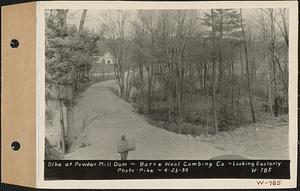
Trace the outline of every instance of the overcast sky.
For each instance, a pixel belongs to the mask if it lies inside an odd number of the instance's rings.
[[[100,28],[102,22],[102,18],[103,10],[97,10],[93,9],[92,11],[90,8],[87,12],[86,20],[85,23],[85,27],[91,30],[97,31],[101,29]],[[75,24],[78,28],[80,20],[80,19],[82,12],[82,10],[69,10],[68,17],[68,21],[67,19],[68,24]],[[259,16],[256,14],[260,13],[259,9],[243,9],[243,16],[246,20],[249,18],[254,19],[252,18],[256,18]]]

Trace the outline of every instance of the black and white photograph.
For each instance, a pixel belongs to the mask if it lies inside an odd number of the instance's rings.
[[[218,6],[182,8],[180,6],[167,8],[104,8],[97,4],[93,6],[67,6],[60,8],[43,8],[44,37],[41,42],[44,46],[44,80],[45,101],[44,114],[44,141],[45,179],[54,180],[65,179],[65,170],[55,172],[60,166],[77,168],[89,167],[88,169],[76,171],[68,171],[68,179],[100,179],[101,170],[92,169],[96,166],[102,168],[117,167],[116,173],[118,178],[135,178],[139,176],[146,179],[158,177],[169,178],[162,172],[173,173],[167,166],[176,167],[173,177],[198,178],[290,178],[291,142],[291,133],[297,128],[290,125],[291,117],[291,84],[292,66],[291,47],[291,22],[289,6],[267,6],[257,7]],[[222,172],[213,174],[209,169],[218,168],[226,160],[235,160],[226,164]],[[249,172],[238,172],[237,167],[249,167]],[[114,175],[102,171],[109,180]],[[152,172],[151,165],[158,170],[157,174]],[[137,162],[140,168],[132,168]],[[197,171],[196,167],[208,168]],[[161,169],[159,160],[166,169]]]
[[[58,9],[45,11],[46,27],[46,77],[46,151],[46,159],[141,159],[150,160],[179,159],[210,159],[214,157],[220,157],[224,159],[288,159],[288,74],[289,68],[288,51],[289,37],[288,8],[269,9],[156,10],[78,10]]]

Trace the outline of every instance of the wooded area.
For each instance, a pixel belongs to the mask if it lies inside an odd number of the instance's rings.
[[[61,116],[63,153],[70,151],[72,142],[76,136],[72,130],[74,126],[74,119],[73,108],[76,98],[94,80],[91,71],[93,63],[93,56],[99,54],[104,49],[111,53],[115,59],[114,72],[118,87],[114,92],[121,98],[133,105],[137,112],[146,116],[154,124],[180,134],[189,134],[196,135],[202,133],[215,134],[219,131],[226,131],[246,123],[256,123],[265,114],[277,116],[288,113],[288,48],[289,42],[288,9],[222,9],[200,10],[104,10],[99,22],[100,30],[97,31],[84,27],[89,14],[89,10],[82,10],[79,27],[67,23],[70,10],[46,10],[46,100],[59,100],[61,112],[66,107],[66,116]],[[51,111],[47,110],[46,119],[51,120]],[[67,122],[63,121],[66,117]]]

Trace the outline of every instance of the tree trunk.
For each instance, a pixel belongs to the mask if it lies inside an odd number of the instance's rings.
[[[178,131],[180,135],[181,133],[183,120],[182,118],[183,106],[182,108],[183,102],[183,90],[182,85],[184,76],[183,69],[183,53],[182,51],[180,56],[181,60],[178,59],[177,74],[177,87],[178,105],[178,112],[179,116]]]
[[[148,108],[148,113],[152,112],[151,111],[151,89],[152,89],[151,85],[152,87],[151,72],[149,67],[145,68],[147,69],[148,79],[148,90],[147,94]]]
[[[153,64],[154,60],[154,40],[153,35],[154,35],[151,31],[151,60],[150,67],[147,67],[148,77],[148,113],[152,112],[151,111],[151,99],[152,85],[153,71],[154,67],[153,69],[154,62]]]
[[[65,134],[64,119],[63,111],[62,106],[62,99],[59,99],[60,117],[61,134],[61,144],[63,156],[65,153],[65,145],[66,147]]]
[[[139,102],[139,106],[138,106],[141,112],[143,109],[144,93],[144,85],[143,68],[142,61],[140,61],[139,60],[138,65],[140,80],[140,87]]]
[[[234,64],[232,60],[230,62],[231,67],[230,74],[231,78],[230,76],[231,80],[230,82],[231,86],[231,106],[233,110],[234,106]]]
[[[212,79],[212,99],[213,115],[214,133],[215,135],[218,131],[217,115],[216,108],[216,100],[215,83],[215,75],[216,71],[215,56],[215,26],[214,15],[214,11],[215,10],[211,9],[212,28],[212,60],[213,64]]]
[[[271,83],[270,70],[270,66],[269,68],[270,63],[268,47],[267,46],[267,50],[264,49],[265,54],[264,54],[266,61],[265,67],[266,67],[267,86],[267,88],[268,99],[267,103],[266,103],[269,108],[270,113],[273,114],[272,101]],[[265,25],[265,21],[263,11],[262,9],[262,17],[263,39],[263,43],[269,46],[268,43],[269,43],[267,39],[267,34]]]
[[[173,73],[172,56],[172,51],[170,51],[170,53],[169,58],[170,56],[169,65],[169,79],[168,83],[169,93],[168,92],[169,97],[168,102],[169,100],[169,123],[172,123],[173,121],[174,110],[173,101],[174,103],[173,98],[173,94],[174,80]]]
[[[243,64],[242,55],[242,51],[240,47],[239,52],[240,63],[241,71],[241,78],[242,78],[238,83],[238,88],[237,103],[237,116],[239,113],[239,100],[241,92],[241,84],[242,84],[244,80],[243,79],[244,74],[243,69]]]
[[[220,31],[219,46],[218,51],[219,49],[219,74],[218,85],[217,92],[222,92],[222,88],[223,74],[223,64],[222,51],[222,47],[223,31],[223,12],[221,9],[220,14]]]
[[[207,87],[207,75],[208,71],[207,73],[208,66],[207,68],[207,62],[204,62],[205,65],[204,66],[203,83],[203,88],[206,89]],[[207,93],[206,95],[208,95]]]
[[[87,9],[84,9],[82,13],[80,22],[79,29],[78,31],[80,35],[82,35],[84,27],[84,25],[87,13]]]
[[[249,95],[250,105],[251,110],[252,118],[253,123],[256,123],[255,113],[254,110],[252,96],[252,92],[250,76],[248,54],[246,42],[244,28],[243,24],[242,9],[240,9],[241,23],[242,32],[244,48],[245,53],[246,69],[247,75],[248,91]]]
[[[268,92],[268,101],[267,105],[268,103],[270,113],[273,114],[272,101],[271,85],[271,81],[269,71],[269,59],[267,59],[266,70],[267,76]]]
[[[288,89],[287,84],[285,80],[284,74],[280,63],[278,57],[277,59],[276,55],[273,56],[275,56],[275,60],[277,63],[280,70],[280,71],[284,85],[285,91],[288,98]]]
[[[270,23],[271,37],[271,44],[270,46],[272,58],[273,68],[273,75],[274,91],[274,98],[276,98],[278,93],[276,77],[276,69],[275,52],[275,46],[276,36],[275,31],[274,20],[273,9],[269,9],[270,13],[271,21],[270,19],[271,25]]]

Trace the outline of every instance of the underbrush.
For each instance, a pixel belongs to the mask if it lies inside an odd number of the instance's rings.
[[[203,98],[196,102],[186,103],[184,106],[183,118],[183,122],[181,128],[181,133],[190,135],[194,136],[198,136],[202,134],[213,134],[213,123],[211,98]],[[237,102],[232,104],[226,100],[218,99],[217,108],[218,130],[221,131],[231,131],[243,125],[251,123],[250,107],[247,99],[241,99],[238,104],[238,110],[237,107]],[[133,105],[138,113],[144,115],[147,119],[149,123],[153,125],[167,130],[172,132],[179,133],[179,124],[178,126],[179,118],[178,110],[175,106],[174,111],[174,122],[169,122],[168,102],[156,102],[152,104],[152,108],[150,113],[140,109],[135,103]]]
[[[230,106],[226,104],[222,104],[219,108],[217,115],[218,115],[218,127],[220,131],[227,131],[232,130],[244,123],[246,123],[245,116],[243,111],[241,108],[239,112],[235,112],[233,107]]]

